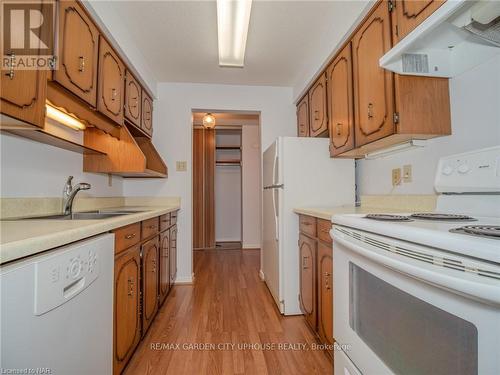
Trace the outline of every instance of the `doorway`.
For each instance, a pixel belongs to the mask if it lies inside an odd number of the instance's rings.
[[[261,226],[261,183],[260,116],[259,112],[242,112],[236,111],[224,112],[218,111],[196,110],[193,114],[193,250],[230,249],[260,248]],[[203,126],[203,119],[209,112],[215,119],[215,126]]]

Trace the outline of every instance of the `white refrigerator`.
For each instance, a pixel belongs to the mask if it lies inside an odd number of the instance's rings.
[[[329,157],[329,138],[279,137],[263,154],[263,234],[260,276],[266,283],[281,313],[287,315],[301,314],[299,303],[299,253],[298,249],[299,225],[298,215],[293,212],[293,208],[320,206],[324,207],[355,204],[355,178],[354,161],[350,159],[333,159]]]

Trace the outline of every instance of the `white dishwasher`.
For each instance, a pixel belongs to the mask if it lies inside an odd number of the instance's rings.
[[[1,315],[0,334],[0,363],[1,373],[53,374],[107,375],[112,374],[114,235],[104,234],[2,266],[0,270]]]

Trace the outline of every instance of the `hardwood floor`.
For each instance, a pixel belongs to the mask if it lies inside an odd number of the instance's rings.
[[[317,342],[301,316],[283,317],[278,311],[266,286],[258,277],[260,257],[259,250],[207,250],[193,252],[196,278],[194,285],[183,285],[175,286],[124,372],[126,375],[167,374],[333,374],[333,364],[322,350],[312,350],[311,345]],[[301,343],[303,350],[284,349],[286,344],[293,344],[297,349]],[[205,349],[193,347],[206,343]],[[280,351],[276,348],[278,344],[283,345]],[[275,350],[265,349],[273,345]]]

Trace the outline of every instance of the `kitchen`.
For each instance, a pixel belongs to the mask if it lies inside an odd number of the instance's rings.
[[[495,353],[500,322],[498,269],[500,94],[499,10],[497,1],[404,1],[282,2],[152,2],[60,1],[31,9],[30,15],[53,20],[52,29],[29,40],[45,44],[26,50],[12,46],[18,31],[3,52],[1,91],[1,299],[1,369],[50,368],[53,373],[318,373],[353,374],[460,373],[492,374],[500,372],[500,362]],[[250,241],[247,249],[194,249],[193,154],[194,113],[213,114],[218,131],[218,112],[258,114],[260,165],[259,197],[242,201],[242,208],[255,206],[261,211],[254,226],[261,242]],[[222,48],[236,31],[222,29],[221,17],[237,10],[245,15],[239,60],[223,54]],[[6,0],[2,4],[2,35],[26,9]],[[41,54],[54,69],[21,70],[23,56]],[[449,217],[411,217],[420,212],[458,215],[456,223]]]

